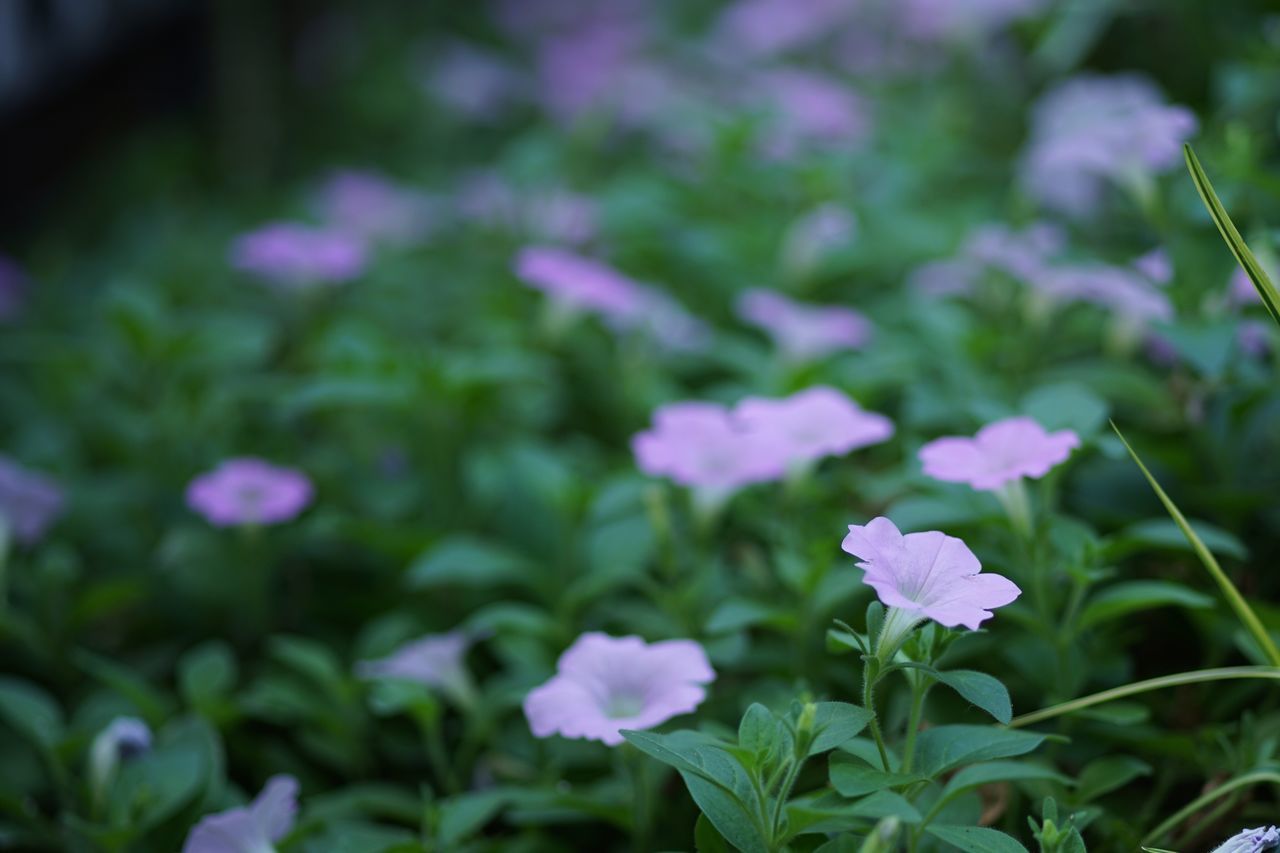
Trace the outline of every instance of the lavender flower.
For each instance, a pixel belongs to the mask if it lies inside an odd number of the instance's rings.
[[[858,567],[865,571],[863,581],[875,589],[879,598],[890,610],[885,623],[886,632],[892,625],[899,641],[913,625],[925,619],[931,619],[946,627],[964,626],[973,631],[993,615],[992,611],[1015,600],[1022,592],[1012,581],[1000,575],[981,572],[980,562],[962,540],[934,531],[903,535],[888,518],[878,517],[863,526],[851,525],[841,548],[859,559]]]
[[[471,638],[459,630],[443,634],[425,636],[403,645],[386,657],[356,663],[356,674],[363,679],[397,679],[415,682],[431,688],[438,688],[466,703],[472,693],[469,675],[464,664],[464,657],[472,642]]]
[[[1264,359],[1271,352],[1273,322],[1253,319],[1241,321],[1237,327],[1236,336],[1236,343],[1240,350],[1247,355],[1257,359]]]
[[[23,467],[11,458],[0,455],[0,521],[13,539],[24,545],[32,545],[41,539],[48,528],[62,512],[65,502],[62,490],[51,478]]]
[[[1101,200],[1105,181],[1113,181],[1140,190],[1153,174],[1165,171],[1181,163],[1181,145],[1198,128],[1194,113],[1183,107],[1165,105],[1157,89],[1140,77],[1122,76],[1082,76],[1066,81],[1044,95],[1035,109],[1030,141],[1024,157],[1022,180],[1029,193],[1048,208],[1081,217],[1095,209]]]
[[[1032,283],[1035,289],[1053,301],[1062,302],[1084,301],[1108,308],[1126,325],[1140,327],[1154,321],[1168,321],[1174,318],[1174,309],[1169,297],[1146,277],[1130,267],[1116,267],[1099,263],[1080,263],[1055,267],[1041,272]]]
[[[366,266],[367,254],[364,242],[359,238],[343,231],[287,222],[270,223],[238,238],[232,245],[230,258],[233,268],[258,277],[269,284],[285,289],[303,290],[320,285],[330,285],[349,281],[361,275]]]
[[[734,418],[747,429],[764,434],[778,447],[780,454],[793,463],[809,463],[827,456],[841,456],[855,449],[887,440],[895,432],[892,422],[882,415],[865,411],[843,393],[832,388],[819,386],[810,388],[783,399],[746,398],[734,408]]]
[[[1018,21],[1037,14],[1048,6],[1049,0],[902,0],[900,8],[904,31],[913,39],[930,42],[955,41],[974,41],[987,37]]]
[[[0,255],[0,322],[4,322],[14,319],[21,310],[25,294],[29,284],[26,274],[18,264],[5,256]]]
[[[850,5],[844,0],[739,0],[722,13],[715,25],[712,41],[725,52],[739,55],[746,59],[757,59],[803,47],[821,39],[832,31],[850,11]]]
[[[497,173],[483,171],[469,175],[461,181],[455,196],[455,207],[463,218],[486,227],[510,231],[536,240],[560,244],[578,245],[593,240],[598,230],[598,212],[596,203],[589,197],[558,188],[524,191],[516,189]]]
[[[439,47],[437,56],[432,57],[424,84],[434,98],[461,115],[478,122],[493,122],[501,118],[510,106],[526,96],[524,80],[519,71],[497,54],[465,42],[457,41]]]
[[[778,443],[764,431],[744,428],[727,409],[714,403],[698,402],[681,402],[660,407],[654,414],[652,428],[632,438],[632,448],[641,470],[650,475],[667,477],[682,485],[704,490],[704,494],[723,497],[742,487],[755,483],[779,479],[785,474],[787,460]]]
[[[206,816],[192,829],[183,846],[182,853],[275,853],[274,844],[290,832],[296,819],[298,787],[296,779],[287,775],[277,775],[269,779],[260,794],[249,805]]]
[[[377,173],[362,171],[342,171],[333,175],[320,190],[317,201],[318,214],[331,228],[363,240],[400,245],[408,244],[424,238],[434,225],[435,212],[429,198],[423,194],[402,188]]]
[[[1059,226],[1049,223],[1035,222],[1018,231],[999,223],[980,226],[969,235],[962,249],[962,258],[1005,274],[1014,279],[1023,282],[1031,281],[1043,275],[1050,266],[1052,259],[1061,253],[1067,242],[1066,234]]]
[[[1152,283],[1163,286],[1172,281],[1174,273],[1172,261],[1165,249],[1158,247],[1137,258],[1132,262],[1132,266]]]
[[[275,466],[261,459],[247,457],[224,460],[217,468],[193,479],[186,490],[186,500],[190,508],[199,513],[215,526],[264,525],[283,523],[296,517],[312,500],[313,488],[309,478],[302,471]]]
[[[1212,851],[1212,853],[1262,853],[1273,850],[1280,849],[1280,827],[1274,826],[1262,826],[1252,829],[1246,829],[1234,836]]]
[[[795,302],[775,292],[762,289],[752,289],[743,293],[736,304],[737,312],[742,319],[760,328],[770,335],[780,350],[789,358],[800,361],[818,359],[840,350],[861,348],[867,344],[872,334],[872,324],[858,311],[838,306],[813,306]]]
[[[829,253],[851,244],[857,234],[857,221],[849,210],[835,203],[825,203],[811,210],[796,220],[789,229],[783,242],[782,255],[784,266],[794,272],[802,273],[817,266]]]
[[[563,121],[570,121],[588,111],[613,105],[620,87],[638,61],[637,56],[645,35],[644,28],[631,19],[623,17],[586,19],[571,30],[559,33],[543,41],[539,47],[537,61],[541,100],[552,115]]]
[[[145,722],[133,717],[116,717],[95,737],[90,748],[89,761],[90,790],[96,803],[101,803],[108,793],[110,783],[120,763],[134,759],[148,752],[152,744],[152,732]]]
[[[771,119],[766,126],[763,147],[767,156],[784,159],[789,158],[801,150],[814,147],[845,148],[862,140],[868,134],[870,127],[869,109],[857,94],[834,78],[813,72],[790,68],[776,68],[757,74],[750,88],[753,104],[762,99],[768,106]]]
[[[536,737],[560,736],[598,740],[612,747],[624,741],[620,730],[647,730],[679,715],[691,712],[707,697],[705,685],[716,677],[701,646],[690,640],[670,640],[648,644],[635,635],[617,638],[593,631],[582,635],[559,658],[556,675],[526,695],[523,710]]]
[[[970,294],[981,273],[981,267],[965,258],[930,261],[917,267],[908,276],[907,284],[909,288],[925,296],[938,297]]]
[[[1080,443],[1078,436],[1070,429],[1049,433],[1038,423],[1029,417],[1013,417],[985,425],[973,438],[947,437],[934,440],[920,449],[919,456],[927,475],[941,481],[966,483],[976,490],[992,491],[1024,477],[1039,478],[1066,459]]]
[[[1230,305],[1237,307],[1261,303],[1261,296],[1247,273],[1238,265],[1233,271],[1229,282],[1227,300]],[[1267,269],[1268,276],[1272,278],[1272,271]]]

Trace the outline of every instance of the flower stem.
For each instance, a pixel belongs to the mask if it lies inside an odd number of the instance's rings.
[[[1153,843],[1161,838],[1188,817],[1196,813],[1212,802],[1242,787],[1265,782],[1280,785],[1280,774],[1274,771],[1258,770],[1238,776],[1200,796],[1175,813],[1145,836],[1140,843],[1145,846]]]
[[[911,769],[916,741],[923,713],[925,698],[929,688],[922,673],[917,673],[912,682],[912,701],[900,768],[902,773],[908,773]]]
[[[1174,674],[1132,683],[1068,701],[1017,717],[1010,722],[1009,727],[1017,728],[1078,711],[1089,707],[1129,696],[1173,686],[1211,681],[1241,679],[1267,679],[1280,681],[1280,667],[1262,666],[1241,666],[1210,669]]]
[[[631,781],[633,813],[632,836],[633,847],[636,853],[648,853],[651,849],[650,841],[652,825],[649,791],[646,779],[646,760],[643,754],[629,744],[624,744],[622,751]]]
[[[890,771],[890,764],[881,729],[875,709],[874,700],[874,684],[870,670],[870,662],[864,667],[863,688],[863,699],[864,707],[873,714],[869,726],[880,756],[883,768],[886,772]]]

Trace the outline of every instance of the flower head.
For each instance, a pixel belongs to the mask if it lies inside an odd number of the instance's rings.
[[[811,210],[796,220],[787,231],[782,250],[783,261],[789,269],[803,271],[814,267],[832,252],[850,244],[855,239],[857,231],[857,221],[848,209],[834,203],[825,203]]]
[[[342,171],[331,176],[318,193],[317,206],[320,217],[335,229],[365,240],[399,244],[407,244],[424,237],[433,225],[434,213],[430,200],[423,194],[400,187],[377,173],[362,171]]]
[[[827,456],[841,456],[855,449],[887,440],[894,432],[893,424],[887,417],[861,409],[854,401],[836,389],[820,386],[804,390],[782,399],[748,398],[737,403],[733,415],[746,429],[767,435],[784,457],[793,462],[808,462]]]
[[[1048,5],[1048,0],[904,0],[901,7],[904,28],[912,38],[922,41],[959,41],[972,40],[988,36],[1016,21],[1037,14]]]
[[[861,348],[869,342],[873,327],[867,318],[855,310],[839,306],[815,306],[795,302],[778,293],[763,289],[752,289],[743,293],[736,304],[737,312],[743,320],[765,331],[787,356],[799,360],[817,359],[840,350]]]
[[[1274,826],[1261,826],[1256,828],[1243,830],[1212,851],[1212,853],[1262,853],[1273,850],[1280,849],[1280,827]]]
[[[814,72],[788,68],[777,68],[759,73],[751,86],[753,105],[761,97],[768,106],[771,121],[767,124],[764,146],[766,154],[785,159],[804,147],[844,147],[862,140],[870,130],[869,108],[858,94],[837,80]]]
[[[521,250],[515,261],[515,273],[529,286],[540,290],[560,303],[579,309],[590,310],[615,319],[631,318],[639,312],[641,300],[635,282],[607,265],[569,251],[549,246],[531,246]]]
[[[250,804],[205,817],[192,829],[185,842],[182,853],[270,853],[275,849],[273,845],[292,829],[296,816],[297,808],[298,782],[292,776],[278,775],[269,779],[260,794]]]
[[[992,610],[1012,602],[1022,592],[1013,582],[1000,575],[981,572],[980,562],[961,540],[936,531],[903,535],[890,520],[879,516],[864,526],[851,525],[841,548],[861,560],[857,565],[865,571],[863,581],[874,588],[883,604],[907,614],[910,625],[927,617],[947,627],[962,625],[974,631],[993,614]]]
[[[46,530],[62,512],[64,505],[64,495],[57,483],[45,475],[26,469],[10,458],[0,455],[0,520],[8,529],[8,533],[19,543],[30,546],[42,538]]]
[[[1066,459],[1080,443],[1078,436],[1070,429],[1049,433],[1038,423],[1029,417],[1013,417],[985,425],[973,438],[947,437],[936,439],[921,448],[919,455],[927,475],[941,481],[966,483],[976,490],[991,491],[1024,477],[1039,478]]]
[[[1065,249],[1067,240],[1065,232],[1057,225],[1037,221],[1018,231],[1000,223],[985,224],[975,229],[967,238],[962,251],[962,257],[981,265],[1001,272],[1016,280],[1024,282],[1034,280],[1048,268],[1052,259]]]
[[[771,56],[818,41],[832,31],[850,11],[850,5],[844,0],[738,0],[721,14],[715,26],[714,40],[725,51],[748,59]]]
[[[216,468],[193,479],[185,492],[188,505],[215,526],[266,525],[286,522],[297,516],[312,501],[313,489],[310,479],[299,470],[275,466],[261,459],[246,457],[225,460]]]
[[[99,734],[95,739],[92,749],[95,754],[101,752],[117,759],[127,760],[147,752],[152,746],[152,733],[150,728],[143,720],[133,717],[122,716],[114,718]]]
[[[1132,262],[1132,266],[1150,281],[1155,284],[1162,285],[1168,284],[1172,279],[1174,274],[1173,262],[1165,248],[1158,247],[1138,257]]]
[[[289,222],[270,223],[238,238],[232,245],[230,258],[233,268],[256,276],[270,284],[285,289],[305,289],[319,285],[332,285],[355,279],[364,271],[367,260],[366,245],[360,238],[341,230],[315,227]]]
[[[434,98],[459,114],[476,121],[491,122],[501,118],[509,106],[525,95],[525,84],[519,71],[497,54],[469,43],[459,41],[439,46],[437,55],[430,58],[430,65],[424,81],[426,87]]]
[[[723,406],[706,402],[679,402],[660,407],[654,414],[652,428],[636,435],[631,442],[640,469],[650,475],[667,477],[682,485],[704,489],[727,492],[755,483],[782,478],[786,470],[786,459],[775,440],[764,431],[747,429]]]
[[[358,662],[356,669],[358,676],[369,679],[380,678],[404,679],[432,687],[442,687],[456,683],[465,673],[463,662],[464,655],[471,644],[471,639],[460,630],[443,634],[425,636],[405,644],[384,658]]]
[[[596,631],[582,635],[559,657],[556,676],[530,692],[524,700],[524,710],[534,736],[545,738],[557,733],[565,737],[598,740],[610,746],[622,743],[622,729],[647,730],[673,717],[693,711],[707,697],[705,685],[716,678],[702,646],[690,640],[669,640],[649,644],[635,636],[616,638]]]
[[[925,263],[913,269],[908,278],[908,287],[923,295],[933,297],[942,297],[954,295],[965,295],[971,292],[981,272],[981,267],[966,258],[936,260]]]
[[[1080,216],[1094,210],[1101,198],[1105,180],[1131,184],[1181,163],[1181,145],[1197,128],[1196,118],[1188,108],[1165,105],[1157,89],[1140,77],[1122,76],[1083,76],[1068,80],[1046,93],[1035,108],[1032,132],[1023,163],[1023,182],[1032,195],[1048,208]]]
[[[1174,309],[1169,297],[1145,275],[1130,267],[1121,267],[1098,263],[1080,263],[1060,266],[1043,271],[1032,283],[1034,288],[1054,301],[1069,302],[1089,302],[1109,309],[1122,321],[1138,326],[1155,321],[1173,320]]]

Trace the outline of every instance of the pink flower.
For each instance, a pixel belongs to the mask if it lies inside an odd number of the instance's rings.
[[[275,850],[273,844],[289,833],[295,821],[297,810],[298,783],[292,776],[278,775],[269,779],[259,796],[249,805],[206,816],[192,829],[183,846],[182,853],[264,853]]]
[[[64,509],[65,499],[62,490],[55,481],[45,475],[25,468],[12,459],[0,454],[0,525],[6,528],[7,536],[24,545],[31,545],[39,541]]]
[[[1067,240],[1065,232],[1059,227],[1050,223],[1036,222],[1020,230],[996,223],[980,226],[969,235],[962,250],[962,256],[986,267],[997,270],[1016,280],[1024,282],[1033,280],[1048,268],[1052,259],[1064,250]]]
[[[966,483],[976,490],[992,491],[1023,477],[1039,478],[1066,459],[1081,442],[1071,429],[1048,433],[1033,419],[1026,417],[1013,417],[986,425],[973,438],[951,437],[938,438],[921,448],[919,455],[927,475],[941,481]]]
[[[752,59],[770,56],[807,45],[828,35],[852,10],[847,0],[739,0],[722,13],[716,24],[713,39],[727,51]]]
[[[962,540],[934,531],[903,535],[888,518],[878,517],[863,526],[851,525],[841,548],[859,559],[858,567],[864,570],[864,582],[875,589],[879,598],[891,611],[896,610],[907,617],[900,631],[923,619],[931,619],[946,627],[962,625],[976,631],[982,622],[993,615],[992,611],[1015,600],[1022,592],[1012,581],[1000,575],[981,572],[981,564]]]
[[[893,435],[894,429],[892,422],[882,415],[865,411],[840,391],[822,386],[807,389],[782,399],[748,398],[738,403],[734,410],[734,418],[747,429],[764,434],[778,447],[782,455],[792,462],[809,462],[828,456],[841,456],[855,449],[884,441]]]
[[[971,292],[981,272],[978,265],[964,258],[930,261],[913,269],[907,280],[908,287],[923,295],[934,297],[941,297],[953,295],[964,295]]]
[[[744,428],[727,409],[714,403],[698,402],[679,402],[660,407],[654,414],[653,428],[636,435],[632,440],[632,448],[641,471],[652,476],[664,476],[682,485],[716,492],[729,492],[754,483],[779,479],[786,473],[786,459],[775,440],[765,432]]]
[[[482,171],[466,176],[460,183],[455,196],[455,205],[462,218],[487,227],[501,229],[542,241],[575,245],[587,242],[594,238],[598,229],[598,207],[592,198],[559,188],[522,190],[513,186],[497,173]]]
[[[1132,262],[1132,266],[1145,277],[1153,283],[1159,285],[1166,285],[1172,280],[1174,273],[1172,261],[1165,249],[1158,247],[1137,258]]]
[[[679,715],[692,712],[707,698],[705,685],[716,677],[701,646],[690,640],[670,640],[648,644],[636,636],[617,638],[592,631],[581,636],[559,658],[556,675],[526,695],[523,710],[536,737],[560,736],[597,740],[613,747],[623,742],[622,730],[647,730]]]
[[[542,291],[557,301],[575,308],[594,311],[603,315],[619,319],[632,317],[639,311],[641,299],[634,281],[605,264],[559,248],[547,246],[529,246],[520,251],[515,262],[515,273],[528,285]]]
[[[861,348],[868,343],[872,333],[871,322],[857,311],[839,306],[816,306],[795,302],[775,292],[762,289],[752,289],[743,293],[737,303],[737,312],[742,319],[762,329],[772,337],[776,345],[789,357],[799,360],[817,359],[840,350]]]
[[[318,215],[335,230],[352,235],[358,239],[395,244],[407,244],[424,238],[434,225],[435,213],[430,199],[424,194],[400,187],[377,173],[364,171],[342,171],[333,175],[320,190],[317,200]]]
[[[836,79],[813,72],[787,68],[776,68],[758,74],[750,86],[752,106],[762,98],[768,106],[771,120],[765,131],[764,150],[772,157],[787,158],[807,147],[847,147],[864,139],[870,128],[869,110],[858,94]]]
[[[1035,289],[1056,301],[1067,302],[1083,301],[1106,307],[1129,324],[1140,325],[1154,321],[1168,321],[1174,318],[1174,309],[1169,297],[1147,278],[1132,268],[1111,266],[1099,263],[1079,263],[1055,267],[1041,272],[1032,282]]]
[[[1181,144],[1197,130],[1197,119],[1188,108],[1166,105],[1157,89],[1140,77],[1119,75],[1110,77],[1086,75],[1063,82],[1043,96],[1034,111],[1032,132],[1024,158],[1022,180],[1031,195],[1047,207],[1067,214],[1086,215],[1099,204],[1106,180],[1132,184],[1181,164]]]
[[[454,631],[444,634],[425,636],[405,644],[384,658],[359,662],[356,667],[357,676],[368,679],[380,678],[403,679],[434,687],[444,687],[455,684],[466,677],[463,661],[464,656],[472,641],[464,632]]]
[[[303,289],[324,284],[335,284],[352,280],[363,273],[367,260],[366,246],[360,238],[339,230],[313,227],[289,222],[279,222],[266,225],[237,239],[231,247],[231,264],[236,269],[259,277],[268,283],[286,289]]]
[[[903,25],[910,37],[924,41],[967,41],[989,36],[1017,21],[1037,14],[1048,5],[1049,0],[902,0]]]
[[[789,228],[784,241],[782,252],[784,262],[789,269],[803,272],[816,266],[828,255],[850,245],[855,239],[857,232],[857,221],[849,210],[835,203],[825,203],[800,216]]]
[[[266,525],[286,522],[297,516],[312,501],[313,487],[306,475],[294,469],[278,467],[258,458],[234,458],[223,461],[217,468],[194,479],[187,488],[186,497],[188,505],[215,526]]]

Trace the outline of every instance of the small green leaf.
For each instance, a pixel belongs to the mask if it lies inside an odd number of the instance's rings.
[[[696,853],[733,853],[728,843],[705,815],[700,813],[695,824],[694,841]]]
[[[816,734],[809,750],[809,757],[841,746],[858,735],[875,716],[872,712],[859,706],[842,702],[820,702],[816,704],[815,727]]]
[[[985,711],[1001,723],[1008,724],[1012,718],[1012,706],[1008,691],[1000,681],[993,677],[984,673],[968,670],[954,670],[950,671],[935,671],[934,676],[942,683],[950,687],[972,704]]]
[[[965,792],[981,786],[997,782],[1034,781],[1049,781],[1064,785],[1075,784],[1070,778],[1050,768],[1025,762],[1009,761],[993,761],[967,766],[956,773],[947,783],[942,792],[930,809],[929,818],[939,813],[944,806]]]
[[[898,787],[924,780],[919,774],[907,774],[886,772],[856,760],[842,760],[838,757],[833,757],[829,770],[831,785],[842,795],[848,797],[859,797],[884,789]]]
[[[1100,758],[1087,764],[1079,775],[1076,800],[1081,803],[1087,803],[1127,784],[1140,776],[1149,776],[1153,769],[1146,762],[1131,756],[1117,755]]]
[[[474,834],[497,815],[511,801],[510,791],[496,789],[462,794],[440,801],[438,832],[440,842],[448,849]]]
[[[962,765],[1016,756],[1031,752],[1045,740],[1044,735],[1002,728],[968,725],[942,725],[921,731],[917,741],[917,765],[921,771],[933,777]]]
[[[767,755],[775,743],[777,728],[777,722],[773,714],[764,706],[754,702],[747,710],[740,723],[738,734],[739,747],[760,756]]]
[[[418,557],[407,570],[407,583],[412,588],[428,588],[446,585],[485,587],[496,584],[525,582],[529,578],[531,570],[527,562],[518,555],[500,546],[466,535],[457,535],[446,538]]]
[[[1140,580],[1119,583],[1103,589],[1091,598],[1079,616],[1079,628],[1083,630],[1100,623],[1116,619],[1134,612],[1165,606],[1179,606],[1191,609],[1204,609],[1212,606],[1214,602],[1211,597],[1178,583],[1160,580]]]
[[[34,744],[46,750],[53,749],[64,736],[64,718],[62,710],[48,693],[30,682],[8,676],[0,676],[0,718],[18,733]]]
[[[958,826],[942,824],[932,824],[926,827],[926,831],[945,842],[966,853],[1026,853],[1026,848],[1018,841],[1005,833],[985,827],[971,826]]]

